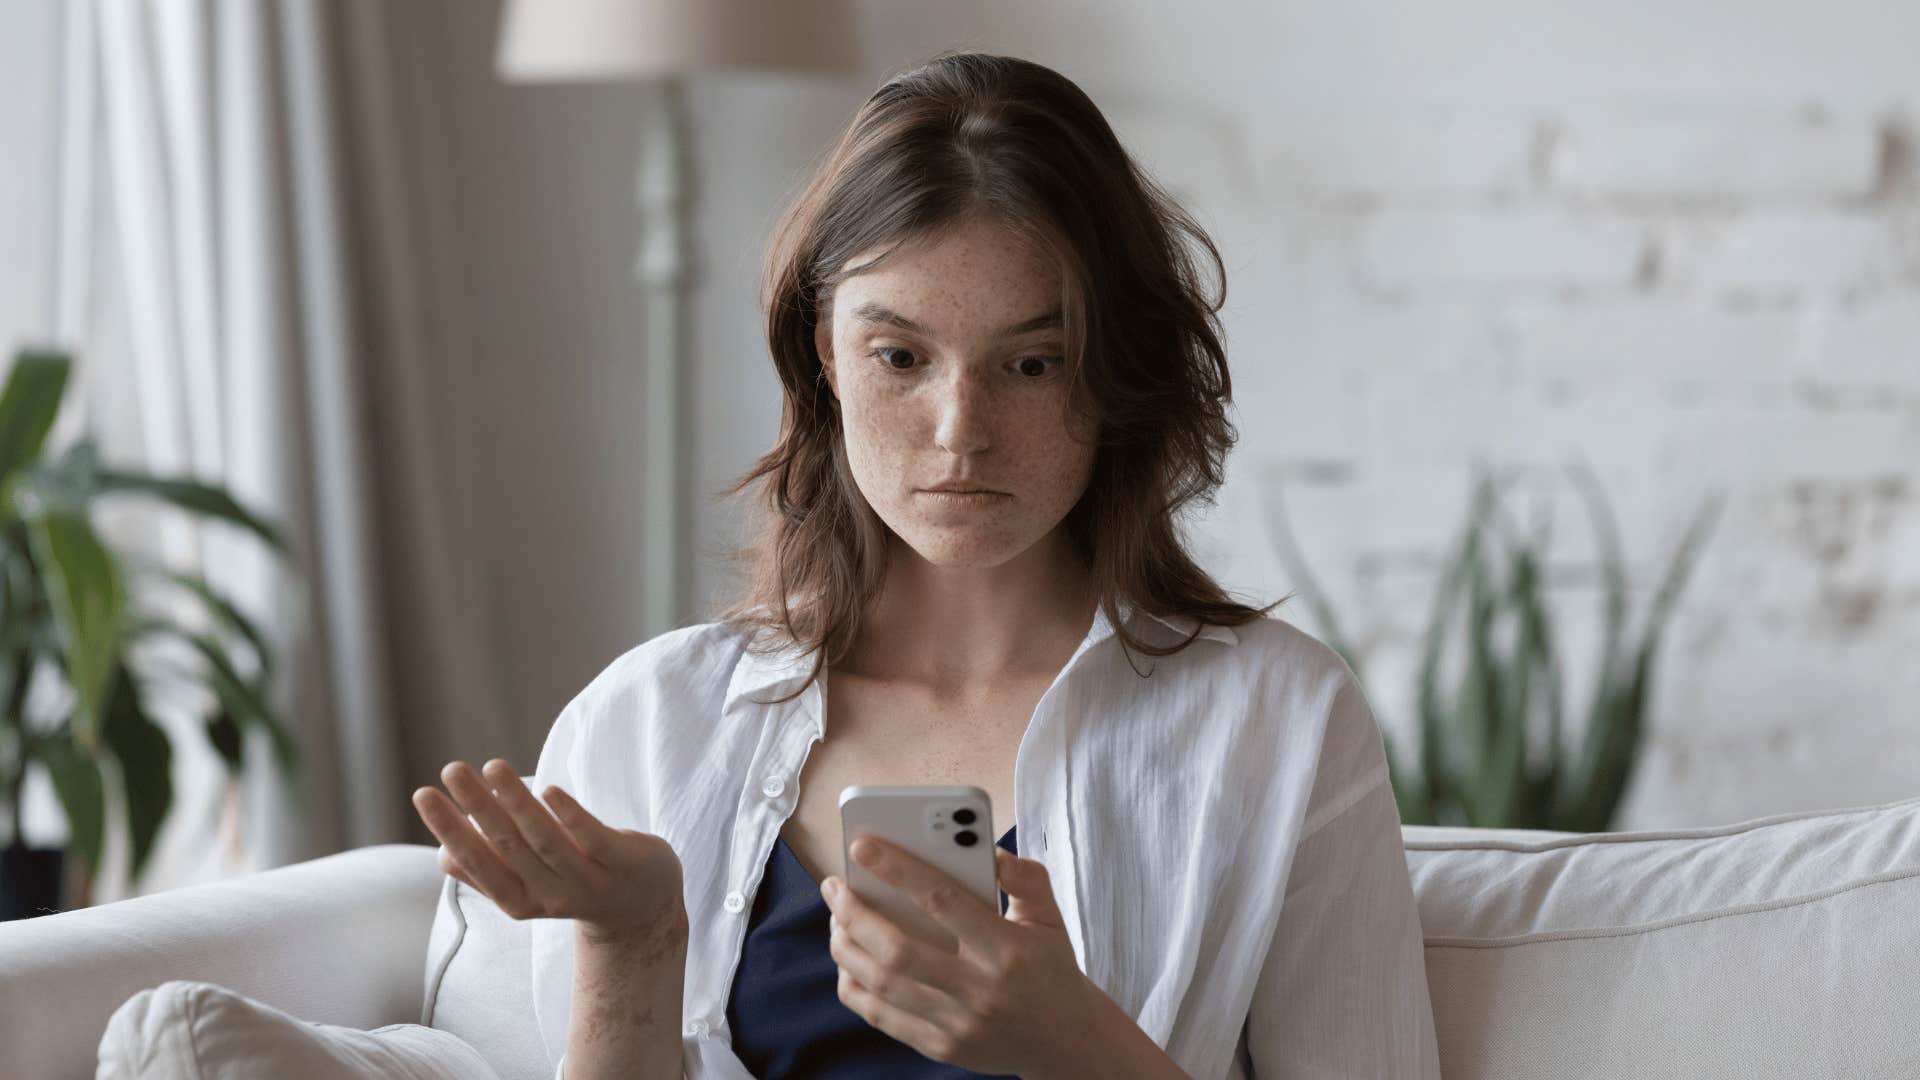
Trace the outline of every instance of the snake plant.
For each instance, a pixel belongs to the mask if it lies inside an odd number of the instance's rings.
[[[149,861],[159,829],[174,801],[171,740],[149,712],[150,682],[162,669],[132,663],[133,646],[144,639],[175,639],[199,660],[186,678],[209,689],[216,706],[200,722],[232,778],[243,773],[243,737],[249,729],[264,732],[296,797],[302,799],[297,750],[269,702],[274,656],[260,628],[203,579],[117,552],[95,531],[91,511],[96,502],[126,496],[154,498],[193,515],[237,525],[283,555],[287,549],[277,527],[245,508],[218,486],[103,466],[91,439],[78,439],[55,458],[42,454],[69,379],[72,357],[58,351],[21,350],[16,355],[0,399],[0,752],[0,795],[12,809],[12,844],[21,845],[21,792],[31,763],[45,767],[67,818],[69,857],[83,867],[82,890],[98,875],[104,839],[109,758],[116,763],[130,841],[130,880],[137,881]],[[193,598],[205,629],[139,610],[136,573]],[[36,675],[52,672],[67,691],[38,723],[28,718],[29,689]]]
[[[1594,687],[1577,745],[1563,733],[1562,667],[1542,582],[1550,525],[1531,538],[1517,535],[1499,505],[1498,488],[1482,469],[1475,482],[1466,524],[1443,572],[1426,630],[1416,692],[1418,753],[1404,758],[1390,732],[1381,731],[1403,823],[1592,832],[1609,829],[1631,776],[1643,733],[1660,640],[1705,536],[1725,500],[1716,495],[1693,521],[1655,594],[1637,641],[1626,637],[1627,585],[1617,528],[1591,469],[1570,469],[1596,531],[1604,611]],[[1325,593],[1308,570],[1275,488],[1267,505],[1277,548],[1327,640],[1367,686],[1362,659],[1342,630]],[[1452,654],[1465,654],[1454,681],[1446,682],[1442,666]],[[1529,755],[1530,736],[1544,726],[1545,755]]]

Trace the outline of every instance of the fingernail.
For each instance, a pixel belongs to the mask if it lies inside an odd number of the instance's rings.
[[[870,840],[862,839],[855,842],[852,848],[852,853],[857,861],[864,865],[872,863],[877,853],[876,847]]]

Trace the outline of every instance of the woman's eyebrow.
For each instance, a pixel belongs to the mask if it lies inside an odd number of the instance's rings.
[[[875,302],[869,301],[856,306],[850,313],[851,317],[859,322],[889,325],[910,332],[931,335],[931,331],[920,324]],[[1002,328],[998,336],[1003,338],[1012,337],[1042,329],[1056,329],[1062,327],[1062,315],[1059,308]]]

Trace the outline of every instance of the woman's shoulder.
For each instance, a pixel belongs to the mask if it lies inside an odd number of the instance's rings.
[[[1308,769],[1329,791],[1361,791],[1384,777],[1381,738],[1366,693],[1353,669],[1338,650],[1285,618],[1268,614],[1235,627],[1239,642],[1229,650],[1249,706],[1233,741],[1239,751],[1235,761],[1254,763],[1259,776],[1268,774],[1272,761],[1291,762]]]
[[[1352,669],[1339,652],[1323,641],[1283,617],[1269,613],[1231,627],[1235,639],[1232,646],[1220,652],[1219,659],[1238,675],[1276,687],[1310,692],[1333,688],[1353,677]]]

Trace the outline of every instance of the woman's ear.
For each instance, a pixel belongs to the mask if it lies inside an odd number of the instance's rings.
[[[816,324],[814,335],[816,351],[822,366],[822,372],[834,397],[838,399],[837,384],[832,351],[831,324],[823,321]]]

